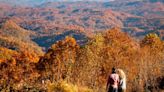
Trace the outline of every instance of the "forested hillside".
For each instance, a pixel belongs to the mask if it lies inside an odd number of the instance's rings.
[[[112,66],[121,69],[125,72],[127,79],[127,92],[163,92],[164,90],[164,35],[164,4],[162,0],[119,0],[107,1],[105,2],[89,1],[61,2],[54,2],[54,0],[50,2],[42,2],[42,0],[38,0],[32,3],[27,0],[18,2],[0,0],[0,91],[5,92],[106,92],[106,85],[108,77],[111,72]]]
[[[38,34],[33,38],[33,42],[34,41],[42,47],[48,49],[52,44],[53,43],[57,41],[56,39],[52,40],[50,38],[55,37],[59,35],[64,35],[64,36],[77,34],[81,36],[81,34],[86,35],[87,37],[97,32],[99,32],[110,29],[114,27],[118,27],[122,29],[122,31],[129,33],[132,36],[138,38],[143,38],[145,34],[152,33],[157,33],[162,39],[163,37],[163,33],[162,33],[164,22],[163,16],[164,14],[164,6],[162,1],[158,1],[158,0],[154,2],[147,1],[129,0],[120,0],[122,1],[115,0],[117,1],[105,2],[86,2],[88,1],[81,2],[83,1],[75,2],[47,2],[31,7],[33,6],[14,6],[9,3],[9,4],[4,3],[0,3],[0,22],[2,23],[7,19],[14,21],[16,24],[27,30],[35,32],[35,34]],[[70,34],[66,34],[64,33],[68,31],[74,31],[74,32]],[[63,39],[63,37],[59,36],[58,39],[59,40]],[[48,44],[49,45],[43,45],[42,42],[44,42]],[[79,38],[75,40],[83,39],[84,38]]]
[[[105,92],[105,88],[108,74],[112,71],[110,71],[113,66],[120,68],[124,70],[127,76],[127,85],[128,83],[127,91],[130,92],[135,91],[135,92],[147,90],[150,90],[154,92],[157,90],[162,92],[163,86],[163,68],[164,52],[163,54],[164,48],[164,42],[155,34],[150,34],[146,36],[139,42],[133,39],[133,38],[122,32],[118,28],[114,28],[104,33],[97,34],[87,42],[87,45],[79,46],[74,38],[70,37],[67,37],[63,40],[59,41],[51,46],[51,48],[45,53],[42,58],[41,56],[39,61],[37,61],[37,57],[31,56],[27,56],[30,54],[25,53],[21,53],[14,50],[8,49],[1,47],[1,54],[0,52],[1,60],[1,80],[0,78],[1,86],[1,91],[8,90],[19,91],[23,90],[24,91],[44,91],[48,90],[51,92],[57,90],[71,90],[76,89],[73,91],[61,91],[64,92],[79,92],[88,92],[87,90],[91,90],[89,92]],[[32,63],[28,61],[33,60]]]

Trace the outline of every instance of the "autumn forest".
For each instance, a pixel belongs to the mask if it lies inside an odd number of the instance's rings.
[[[106,92],[106,85],[108,77],[111,72],[112,67],[123,69],[127,77],[127,92],[164,92],[164,2],[161,0],[145,0],[141,1],[137,0],[127,0],[101,1],[80,1],[64,2],[52,1],[39,3],[37,0],[32,4],[28,3],[19,4],[17,0],[10,1],[0,0],[0,92]]]

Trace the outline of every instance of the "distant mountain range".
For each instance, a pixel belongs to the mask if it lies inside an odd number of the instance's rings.
[[[49,2],[76,2],[77,1],[90,2],[94,1],[99,2],[109,2],[113,1],[124,2],[132,2],[136,1],[147,2],[163,2],[164,4],[164,0],[0,0],[0,3],[5,3],[14,5],[29,6],[33,6],[43,4]]]
[[[164,39],[164,11],[164,5],[162,0],[143,0],[145,1],[137,0],[116,0],[112,2],[85,2],[89,0],[83,0],[79,2],[61,2],[64,1],[69,1],[67,0],[61,0],[58,2],[56,2],[60,0],[16,0],[0,0],[0,35],[5,33],[14,32],[14,34],[9,34],[15,37],[24,38],[27,36],[18,36],[22,33],[26,34],[22,29],[29,31],[36,35],[32,35],[26,37],[30,37],[30,42],[36,42],[38,45],[47,49],[54,43],[59,40],[63,39],[67,36],[75,37],[79,44],[85,43],[87,38],[92,37],[95,33],[103,31],[110,29],[114,27],[120,27],[123,31],[128,33],[132,36],[138,38],[143,38],[146,34],[151,33],[157,33],[160,37]],[[4,23],[8,26],[13,25],[19,25],[11,29],[18,30],[18,31],[9,30],[5,31],[3,25]],[[33,7],[28,7],[31,5],[37,5]],[[101,1],[99,0],[90,0],[93,1]],[[17,7],[10,5],[18,5]],[[5,22],[9,20],[13,22]],[[78,0],[70,0],[73,1],[80,1]],[[108,0],[103,0],[106,1]]]
[[[29,6],[33,6],[43,4],[49,2],[75,2],[79,1],[86,2],[90,2],[94,1],[99,2],[109,2],[113,1],[122,2],[133,2],[137,1],[138,3],[138,1],[143,2],[160,2],[164,3],[164,0],[0,0],[0,3],[4,3],[14,5]]]
[[[15,5],[23,5],[24,7],[24,5],[28,6],[32,6],[41,4],[49,2],[70,2],[83,1],[93,1],[104,2],[115,1],[113,0],[0,0],[0,3],[5,3]]]

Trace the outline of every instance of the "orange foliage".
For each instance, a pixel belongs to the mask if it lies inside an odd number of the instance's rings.
[[[77,51],[79,47],[76,42],[74,38],[68,37],[66,37],[65,40],[61,41],[59,41],[50,48],[43,58],[41,58],[38,64],[38,66],[39,70],[43,70],[44,69],[50,73],[43,73],[43,76],[50,78],[51,81],[60,81],[58,80],[63,79],[67,78],[67,77],[71,71],[70,70],[72,66],[72,65],[75,61],[76,55],[76,51]]]
[[[5,81],[10,80],[10,85],[13,85],[13,83],[17,83],[17,87],[23,80],[23,83],[27,83],[30,85],[36,85],[42,88],[46,89],[44,85],[49,81],[52,82],[59,82],[62,80],[78,85],[82,86],[86,86],[91,89],[95,92],[102,92],[106,84],[107,78],[110,72],[112,67],[120,68],[123,69],[127,77],[127,91],[129,92],[136,91],[134,92],[149,90],[155,92],[156,90],[160,91],[159,87],[159,83],[162,81],[156,79],[162,79],[164,75],[162,71],[164,57],[164,42],[155,35],[149,35],[144,38],[140,43],[136,41],[132,38],[126,34],[122,32],[118,28],[114,28],[104,33],[97,34],[92,38],[88,42],[88,43],[81,47],[77,44],[75,39],[71,37],[67,37],[63,40],[57,42],[51,46],[51,47],[44,56],[40,58],[39,62],[28,62],[31,61],[37,61],[38,57],[32,50],[29,54],[29,50],[24,50],[20,53],[12,50],[4,49],[0,48],[6,56],[1,60],[5,59],[7,61],[0,63],[1,67],[0,68],[1,69],[0,73],[2,77],[0,80],[4,87]],[[7,60],[6,57],[11,57]]]

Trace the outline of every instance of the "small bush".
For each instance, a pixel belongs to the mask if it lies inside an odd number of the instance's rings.
[[[69,84],[64,81],[61,82],[55,83],[53,83],[49,84],[48,87],[48,92],[78,92],[77,89],[77,87],[71,84]]]

